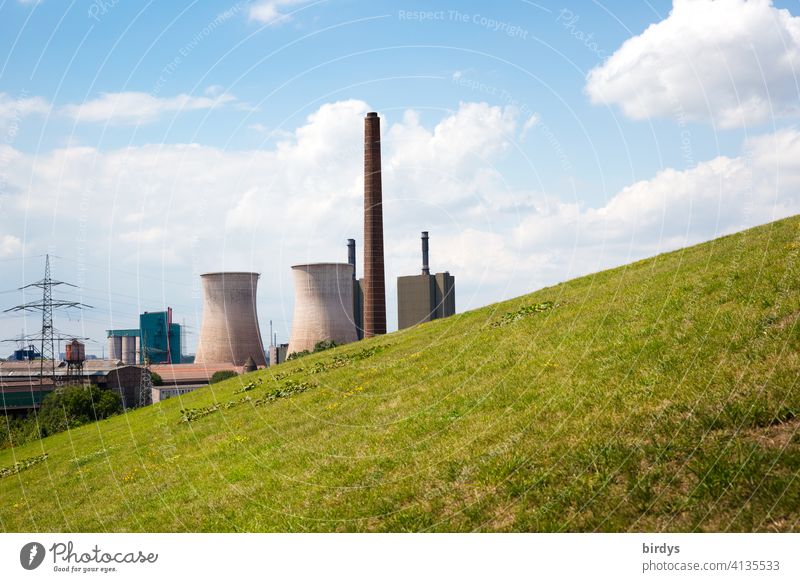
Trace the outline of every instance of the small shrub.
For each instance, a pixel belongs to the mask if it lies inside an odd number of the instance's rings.
[[[332,340],[325,340],[316,343],[313,352],[315,353],[323,351],[337,347],[338,344]]]
[[[237,372],[230,370],[219,370],[213,374],[210,380],[210,384],[215,384],[234,377],[238,376]]]
[[[150,371],[152,385],[155,386],[162,386],[164,383],[162,378],[158,373]]]

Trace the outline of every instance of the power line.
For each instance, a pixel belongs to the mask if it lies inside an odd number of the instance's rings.
[[[41,341],[40,358],[40,383],[44,382],[44,363],[49,355],[50,365],[50,376],[55,383],[55,339],[56,331],[53,324],[53,313],[55,309],[65,309],[73,307],[91,308],[91,306],[78,302],[58,299],[53,299],[52,288],[61,285],[76,287],[75,285],[52,279],[51,274],[49,255],[45,255],[45,274],[42,280],[20,287],[19,291],[33,287],[42,288],[42,300],[26,303],[4,310],[4,312],[15,312],[42,311],[42,325],[40,336],[35,338]]]

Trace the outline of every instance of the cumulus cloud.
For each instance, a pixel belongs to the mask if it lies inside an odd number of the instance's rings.
[[[134,124],[151,122],[166,113],[215,108],[223,104],[236,101],[235,96],[222,92],[217,86],[211,86],[204,96],[195,97],[187,94],[181,94],[171,97],[158,97],[148,93],[134,92],[102,93],[100,97],[80,104],[72,104],[61,107],[60,112],[72,118],[77,122],[105,122],[119,124]]]
[[[747,142],[743,154],[735,157],[721,156],[682,171],[667,168],[650,179],[640,181],[622,189],[601,207],[589,208],[552,199],[525,217],[515,230],[514,239],[520,248],[540,248],[549,244],[551,249],[578,248],[616,248],[638,258],[699,242],[773,220],[800,213],[800,130],[786,129],[776,133],[757,137]],[[611,262],[623,262],[623,254]]]
[[[693,120],[708,120],[723,128],[762,123],[775,117],[796,116],[800,110],[800,17],[792,16],[788,10],[775,8],[770,0],[674,0],[672,10],[666,19],[650,26],[642,33],[629,39],[608,59],[589,73],[585,89],[594,103],[615,104],[621,107],[624,113],[634,119],[667,116],[684,116]]]
[[[0,237],[0,257],[9,257],[18,254],[22,249],[22,243],[20,239],[14,236],[6,234]]]
[[[38,114],[42,115],[48,113],[50,106],[46,100],[40,97],[31,97],[23,96],[15,98],[5,93],[0,93],[0,124],[6,125],[27,116]]]
[[[311,0],[260,0],[255,2],[250,6],[249,15],[250,19],[266,24],[271,25],[288,21],[292,17],[284,11],[287,9],[304,4],[308,4]]]

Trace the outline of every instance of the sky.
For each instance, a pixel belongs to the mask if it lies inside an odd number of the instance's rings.
[[[420,231],[430,231],[431,269],[455,275],[458,313],[574,278],[800,212],[800,2],[759,0],[589,1],[425,2],[276,0],[168,2],[116,0],[0,0],[0,309],[38,298],[16,288],[42,278],[45,254],[50,254],[54,276],[78,287],[57,289],[56,296],[89,304],[93,309],[58,312],[55,326],[64,333],[91,338],[86,351],[102,355],[107,329],[137,327],[139,312],[173,308],[175,321],[187,325],[187,352],[193,353],[202,318],[201,272],[236,270],[259,271],[258,310],[263,336],[268,339],[270,319],[281,343],[289,340],[293,307],[292,264],[346,260],[346,239],[356,238],[360,273],[363,232],[363,118],[369,110],[381,114],[386,269],[389,330],[396,329],[396,277],[420,272]],[[0,340],[40,331],[40,314],[0,313]],[[14,343],[4,343],[0,355],[11,353]]]

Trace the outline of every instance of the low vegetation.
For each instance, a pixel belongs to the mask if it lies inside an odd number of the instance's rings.
[[[324,340],[316,343],[313,350],[305,350],[294,352],[288,355],[287,360],[291,361],[311,354],[335,348],[338,344],[332,340]]]
[[[210,384],[214,384],[219,383],[224,381],[238,376],[237,372],[232,370],[220,370],[213,373],[210,379]]]
[[[102,419],[121,413],[124,409],[119,395],[112,391],[99,388],[95,386],[67,386],[56,389],[45,397],[39,410],[23,419],[5,418],[0,429],[0,448],[15,446]]]
[[[13,470],[16,462],[48,456],[0,480],[0,530],[16,531],[800,531],[800,250],[800,220],[793,218],[539,290],[535,293],[391,334],[341,346],[226,381],[141,409],[0,451],[0,467]]]

